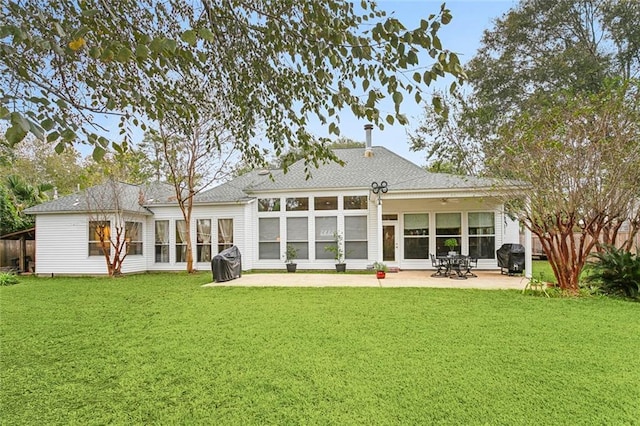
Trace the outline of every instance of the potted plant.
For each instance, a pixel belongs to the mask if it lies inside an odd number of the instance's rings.
[[[458,246],[458,242],[456,238],[450,238],[446,240],[445,239],[444,245],[449,248],[449,256],[453,256],[457,255],[457,251],[454,249]]]
[[[297,249],[293,246],[289,244],[287,244],[285,256],[285,263],[287,268],[287,272],[296,272],[297,266],[297,264],[293,262],[297,257]]]
[[[383,279],[386,277],[386,273],[388,269],[386,265],[382,262],[377,262],[377,261],[373,263],[373,268],[376,272],[376,277],[379,279]]]
[[[343,238],[342,234],[336,232],[334,235],[334,242],[331,244],[324,247],[325,251],[333,253],[336,263],[335,267],[337,272],[346,272],[346,265],[344,262],[344,253],[342,243]]]

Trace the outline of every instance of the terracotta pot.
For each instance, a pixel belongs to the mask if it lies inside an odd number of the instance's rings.
[[[376,277],[379,279],[383,279],[387,276],[386,275],[385,271],[378,270],[380,271],[376,271]]]

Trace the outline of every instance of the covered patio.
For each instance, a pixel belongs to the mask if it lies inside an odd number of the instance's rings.
[[[524,276],[506,276],[497,271],[476,271],[478,276],[460,280],[456,279],[431,277],[433,271],[427,270],[408,270],[395,273],[387,273],[385,279],[377,279],[375,273],[367,274],[308,273],[301,272],[293,273],[253,273],[243,274],[241,278],[225,282],[218,283],[214,282],[203,285],[207,287],[232,286],[261,287],[376,287],[391,288],[414,287],[453,288],[494,290],[523,290],[528,281]]]

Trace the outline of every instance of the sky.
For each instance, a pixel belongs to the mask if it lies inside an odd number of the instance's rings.
[[[448,25],[442,26],[438,33],[444,48],[456,53],[463,64],[471,59],[479,47],[483,31],[493,27],[492,22],[517,4],[516,0],[461,0],[445,2],[454,17]],[[405,158],[421,166],[426,164],[425,153],[410,151],[407,131],[417,127],[422,116],[422,108],[413,101],[413,96],[406,96],[401,108],[409,120],[409,126],[394,125],[390,126],[386,122],[383,132],[375,127],[372,133],[372,145],[383,146]],[[419,26],[420,19],[425,19],[432,13],[437,13],[444,0],[378,0],[379,8],[393,14],[409,29]],[[341,115],[341,136],[358,141],[365,141],[364,125],[368,122],[354,118],[348,111]],[[335,135],[329,135],[328,128],[317,125],[309,129],[317,136],[335,139]],[[448,82],[431,84],[430,88],[448,88]],[[394,107],[390,103],[387,111],[392,112]]]

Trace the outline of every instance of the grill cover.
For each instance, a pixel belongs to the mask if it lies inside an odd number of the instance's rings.
[[[241,261],[241,254],[236,245],[222,251],[213,257],[211,264],[213,279],[217,282],[226,282],[241,277],[241,272],[242,268]]]
[[[502,269],[506,269],[509,274],[520,273],[524,272],[525,266],[525,248],[520,244],[503,244],[496,252],[497,256],[498,266]]]

